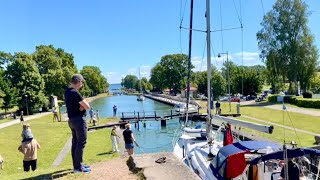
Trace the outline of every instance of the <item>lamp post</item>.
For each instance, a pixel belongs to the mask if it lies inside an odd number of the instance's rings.
[[[26,105],[27,111],[27,115],[29,115],[28,104],[28,98],[27,100],[28,96],[29,95],[25,95]]]
[[[222,54],[223,54],[227,55],[227,77],[228,89],[228,93],[229,107],[229,112],[231,112],[231,104],[230,89],[230,69],[229,65],[230,66],[228,62],[228,51],[226,53],[219,53],[218,56],[220,59],[221,55]]]

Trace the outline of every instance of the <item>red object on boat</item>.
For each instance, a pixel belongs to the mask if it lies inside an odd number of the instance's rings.
[[[226,131],[224,135],[223,147],[224,146],[234,143],[233,142],[233,138],[231,130],[231,125],[229,124],[227,124]]]
[[[227,158],[227,167],[226,178],[228,179],[235,178],[242,174],[245,169],[247,165],[245,160],[245,156],[244,156],[247,151],[243,151],[245,152],[242,152],[235,154],[232,155]]]

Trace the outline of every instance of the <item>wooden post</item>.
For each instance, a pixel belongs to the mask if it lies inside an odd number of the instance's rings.
[[[124,122],[124,113],[122,111],[122,117]]]
[[[171,120],[172,118],[172,114],[173,116],[172,110],[172,108],[170,111],[171,115]]]
[[[155,121],[157,119],[156,112],[155,110],[154,114],[155,112]]]
[[[138,122],[140,118],[139,113],[138,111]]]
[[[146,121],[143,121],[143,126],[146,127]]]

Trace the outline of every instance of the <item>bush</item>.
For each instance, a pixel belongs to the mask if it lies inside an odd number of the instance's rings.
[[[285,103],[296,104],[296,101],[297,97],[293,95],[288,95],[284,96],[284,101]]]
[[[272,95],[268,96],[268,102],[277,102],[277,99],[278,95]]]
[[[313,108],[320,108],[320,99],[308,99],[300,98],[296,98],[296,105],[300,107]]]
[[[307,92],[303,92],[303,98],[312,98],[312,92],[310,91],[305,91]]]

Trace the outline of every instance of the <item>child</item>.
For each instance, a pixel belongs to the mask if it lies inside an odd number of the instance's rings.
[[[119,152],[118,146],[117,143],[118,145],[117,141],[117,137],[121,138],[117,135],[116,130],[116,126],[113,126],[113,128],[111,132],[111,137],[113,149],[113,152]]]
[[[92,118],[93,122],[93,126],[96,126],[97,124],[97,118],[95,114],[96,113],[93,113]]]
[[[21,135],[22,137],[22,142],[31,141],[33,139],[33,135],[31,131],[30,126],[29,124],[24,124],[23,126],[23,130]]]
[[[34,171],[37,169],[37,149],[40,149],[40,146],[36,140],[37,139],[32,138],[31,141],[22,142],[20,146],[18,148],[19,151],[24,154],[23,165],[25,173],[26,171],[27,173],[30,169],[30,165],[33,172]]]

